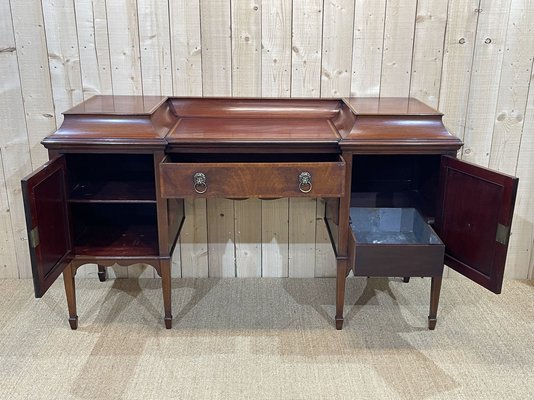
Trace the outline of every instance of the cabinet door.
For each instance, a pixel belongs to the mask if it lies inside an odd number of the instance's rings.
[[[71,244],[66,193],[66,165],[64,157],[61,156],[50,161],[22,180],[22,186],[31,259],[35,293],[36,297],[41,297],[63,271],[70,260]]]
[[[509,237],[518,182],[517,178],[499,173],[444,155],[441,160],[439,201],[436,218],[436,229],[446,247],[445,262],[448,266],[496,294],[501,292]]]

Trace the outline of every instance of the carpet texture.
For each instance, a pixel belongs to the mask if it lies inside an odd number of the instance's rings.
[[[530,281],[507,281],[502,295],[494,295],[464,279],[444,279],[436,331],[426,329],[430,279],[413,279],[408,285],[396,279],[373,279],[351,278],[347,283],[344,330],[336,331],[333,324],[335,279],[263,279],[178,279],[173,281],[173,330],[164,329],[162,318],[163,311],[159,280],[114,280],[103,283],[89,279],[77,281],[79,327],[76,332],[69,329],[62,282],[57,282],[42,299],[34,299],[31,280],[0,280],[0,399],[525,399],[534,398],[534,283]]]

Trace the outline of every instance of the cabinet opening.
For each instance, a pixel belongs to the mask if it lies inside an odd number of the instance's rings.
[[[335,153],[314,153],[310,154],[306,153],[281,153],[277,154],[267,153],[225,153],[211,154],[181,153],[168,154],[167,162],[178,163],[272,163],[305,162],[334,162],[339,161],[339,155]]]
[[[76,255],[95,256],[158,256],[157,214],[155,204],[105,204],[73,203],[71,207],[73,236],[74,240],[74,250]]]
[[[153,154],[66,154],[68,177],[68,184],[69,202],[76,203],[106,202],[111,203],[143,202],[156,203],[154,164]]]
[[[440,155],[355,155],[353,159],[352,180],[351,207],[392,208],[417,208],[426,219],[431,219],[435,218],[436,200],[439,179]]]

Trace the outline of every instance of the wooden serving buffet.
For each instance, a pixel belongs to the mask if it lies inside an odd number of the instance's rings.
[[[320,197],[327,199],[325,218],[337,261],[335,328],[342,329],[345,280],[351,269],[356,276],[432,277],[429,328],[435,328],[444,262],[452,268],[495,293],[500,293],[518,179],[455,159],[456,153],[463,143],[444,128],[442,114],[411,98],[352,98],[336,100],[200,98],[179,98],[128,96],[96,96],[64,113],[65,119],[60,129],[41,142],[49,151],[50,161],[22,181],[36,298],[41,297],[63,272],[71,329],[78,328],[74,275],[81,264],[98,263],[99,279],[106,280],[106,266],[145,263],[154,267],[162,280],[165,327],[172,328],[170,260],[184,220],[184,199],[215,197],[237,198]]]

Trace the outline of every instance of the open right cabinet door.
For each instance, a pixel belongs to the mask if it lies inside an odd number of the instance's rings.
[[[444,155],[441,161],[439,195],[436,216],[436,229],[445,246],[445,264],[494,293],[501,293],[510,231],[518,183],[517,178],[503,174]]]

